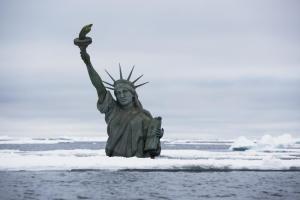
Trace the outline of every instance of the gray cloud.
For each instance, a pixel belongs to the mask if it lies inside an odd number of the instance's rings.
[[[96,93],[89,81],[84,64],[80,61],[79,50],[71,43],[82,25],[89,23],[95,23],[91,35],[94,41],[89,50],[94,66],[104,79],[109,80],[104,71],[104,67],[117,77],[117,65],[119,61],[128,73],[132,65],[136,65],[135,76],[144,73],[144,80],[150,81],[150,85],[145,86],[138,91],[144,106],[155,115],[162,115],[166,129],[170,137],[186,133],[190,137],[232,138],[240,135],[257,136],[267,133],[279,134],[287,132],[300,137],[299,95],[300,77],[300,42],[298,36],[300,32],[299,1],[189,1],[185,2],[169,1],[154,1],[147,3],[137,1],[115,2],[93,1],[72,1],[72,5],[66,1],[49,1],[45,2],[33,1],[2,1],[0,7],[1,36],[0,57],[0,128],[0,135],[31,135],[88,134],[105,134],[105,125],[102,117],[95,108]]]

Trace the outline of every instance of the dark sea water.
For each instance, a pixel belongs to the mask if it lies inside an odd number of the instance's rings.
[[[0,199],[6,200],[27,199],[188,199],[223,199],[227,200],[240,199],[258,199],[275,200],[279,199],[300,200],[300,170],[294,170],[271,171],[267,170],[228,170],[224,171],[220,170],[162,170],[158,169],[150,170],[91,170],[87,169],[65,170],[21,170],[4,170],[0,171]],[[0,150],[17,150],[25,152],[82,149],[88,149],[95,150],[104,148],[105,142],[61,142],[52,144],[0,144]],[[211,152],[228,152],[229,143],[221,142],[211,144],[208,142],[186,143],[163,143],[163,149],[182,149],[203,150]]]
[[[240,171],[226,172],[140,172],[118,171],[102,171],[43,171],[31,172],[27,171],[9,172],[0,172],[0,189],[1,199],[9,199],[13,200],[18,199],[229,199],[268,199],[272,200],[281,199],[300,200],[300,172],[244,172]]]

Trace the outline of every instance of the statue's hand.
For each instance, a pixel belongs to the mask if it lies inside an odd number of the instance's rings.
[[[164,133],[164,129],[162,129],[164,128],[160,129],[159,128],[155,130],[156,135],[158,138],[162,138]]]

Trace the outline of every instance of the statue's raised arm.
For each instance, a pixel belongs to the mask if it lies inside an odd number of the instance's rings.
[[[91,24],[84,26],[81,30],[78,38],[74,39],[74,44],[80,48],[80,52],[82,60],[83,60],[86,65],[90,79],[92,83],[96,89],[98,94],[99,100],[103,100],[106,94],[106,89],[101,78],[95,70],[92,65],[90,59],[90,57],[86,50],[89,44],[90,45],[92,42],[92,38],[86,36],[91,30],[92,24]]]

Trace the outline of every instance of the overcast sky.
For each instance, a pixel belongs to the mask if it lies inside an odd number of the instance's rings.
[[[162,116],[166,138],[231,139],[242,135],[253,138],[267,134],[278,135],[287,133],[300,138],[300,2],[296,0],[280,0],[218,1],[214,0],[200,1],[176,1],[172,0],[158,1],[62,1],[27,1],[1,0],[0,5],[0,81],[0,135],[40,137],[73,136],[106,136],[106,126],[104,118],[96,109],[97,95],[89,79],[85,66],[81,60],[78,49],[72,42],[84,24],[94,23],[90,35],[93,39],[93,43],[88,49],[94,67],[104,80],[109,80],[103,69],[110,71],[114,76],[118,76],[118,62],[122,65],[126,75],[135,64],[134,78],[144,73],[142,80],[151,82],[137,90],[143,106],[155,116]]]

